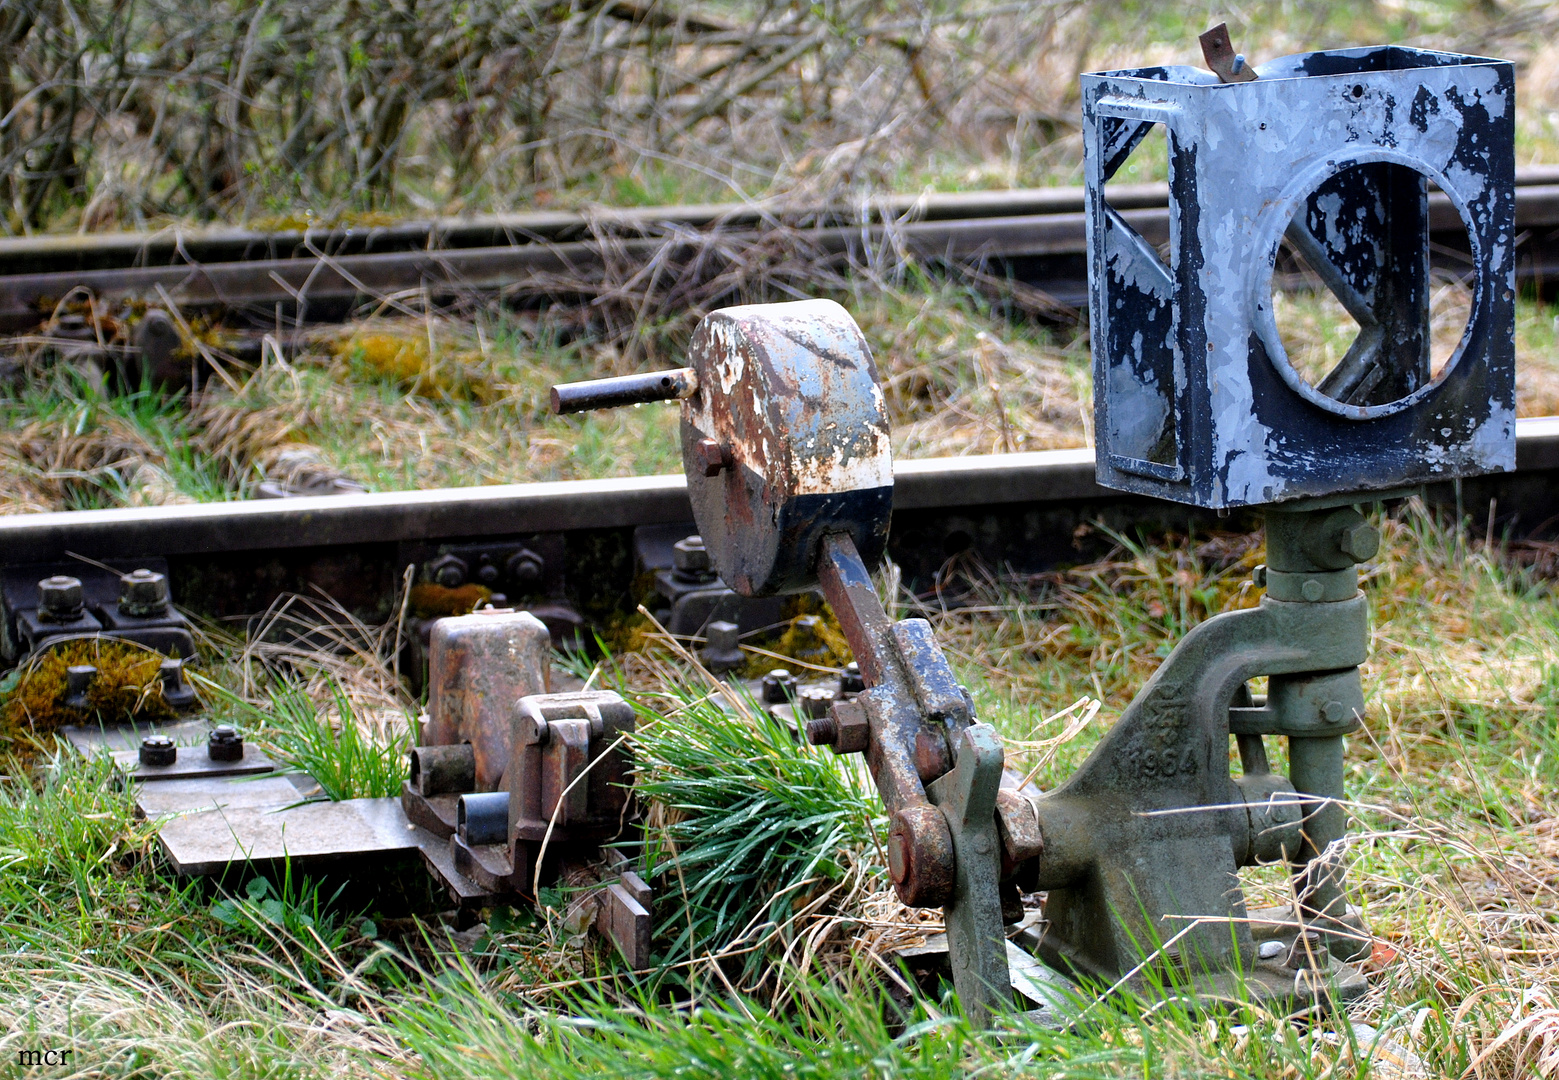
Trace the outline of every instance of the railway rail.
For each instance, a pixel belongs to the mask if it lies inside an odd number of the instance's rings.
[[[534,578],[541,599],[570,606],[588,618],[633,608],[635,575],[670,563],[671,543],[695,530],[683,476],[643,477],[0,516],[0,574],[26,567],[153,558],[166,561],[174,597],[184,609],[224,620],[258,614],[284,593],[325,593],[364,619],[391,619],[407,565],[431,578],[439,559],[453,553],[473,565],[512,558],[516,550],[534,551],[544,568]],[[1096,521],[1115,529],[1182,530],[1238,527],[1210,512],[1099,487],[1091,449],[898,461],[889,552],[912,587],[929,588],[949,558],[967,552],[994,566],[1028,574],[1102,554],[1109,539],[1088,529]],[[1470,517],[1474,532],[1516,538],[1546,537],[1559,523],[1559,416],[1519,420],[1515,472],[1425,488],[1426,502]]]
[[[226,312],[237,322],[273,327],[278,319],[325,321],[344,318],[362,304],[419,291],[436,300],[495,294],[517,300],[577,297],[609,267],[641,266],[653,258],[711,276],[728,269],[748,245],[779,232],[820,262],[867,261],[883,249],[957,266],[975,266],[1043,292],[1060,311],[1085,305],[1087,292],[1083,189],[1045,189],[877,198],[856,205],[810,206],[762,203],[568,212],[532,212],[380,225],[262,231],[232,228],[0,240],[0,332],[36,327],[73,290],[86,289],[99,296]],[[1537,166],[1517,172],[1518,279],[1541,292],[1559,275],[1559,167]],[[1164,244],[1169,236],[1168,192],[1164,184],[1111,185],[1107,199],[1149,243]],[[1466,232],[1448,198],[1436,192],[1430,196],[1431,251],[1437,266],[1454,273],[1470,265]]]

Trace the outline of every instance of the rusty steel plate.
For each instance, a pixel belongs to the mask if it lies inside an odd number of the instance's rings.
[[[219,874],[235,864],[266,864],[290,860],[295,869],[363,855],[388,854],[446,843],[407,820],[396,798],[380,798],[329,802],[309,802],[280,809],[274,805],[208,805],[209,809],[185,811],[162,825],[158,838],[175,872],[184,875]]]
[[[827,299],[729,308],[713,312],[699,324],[687,356],[698,377],[699,390],[684,402],[681,428],[683,456],[694,515],[715,568],[730,587],[744,596],[774,595],[812,586],[819,542],[828,532],[848,532],[869,567],[878,564],[886,544],[893,488],[889,422],[876,368],[865,338],[845,308]]]

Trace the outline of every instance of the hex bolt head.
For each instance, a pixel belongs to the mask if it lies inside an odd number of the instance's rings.
[[[1315,579],[1308,579],[1301,585],[1301,594],[1306,601],[1313,602],[1319,602],[1324,594],[1324,588],[1321,582]]]
[[[710,438],[704,438],[697,443],[694,450],[696,463],[702,470],[706,478],[716,477],[723,471],[733,466],[733,459],[730,451],[717,440]]]
[[[163,574],[142,567],[120,577],[121,593],[119,603],[120,610],[127,615],[144,618],[161,616],[166,613],[169,603],[169,590],[166,578]]]
[[[1325,703],[1322,709],[1322,717],[1327,723],[1334,724],[1341,723],[1351,715],[1352,711],[1342,701],[1332,700]]]
[[[782,704],[793,694],[796,681],[795,676],[786,669],[776,668],[764,676],[761,682],[761,696],[764,704]]]
[[[39,581],[39,615],[43,620],[58,622],[72,622],[81,617],[84,605],[82,582],[77,578],[66,575],[56,575]]]
[[[541,583],[544,575],[545,563],[542,557],[529,549],[522,549],[510,557],[506,565],[509,578],[518,587],[520,592],[529,592]]]
[[[1366,562],[1378,553],[1380,545],[1380,532],[1368,523],[1360,523],[1344,530],[1339,538],[1339,549],[1357,563]]]
[[[138,753],[139,764],[149,766],[170,766],[176,762],[177,748],[166,735],[150,735],[143,738]]]
[[[452,554],[446,554],[434,560],[428,566],[429,577],[437,584],[446,588],[457,588],[466,583],[469,569],[468,564],[462,559]]]
[[[853,694],[863,692],[866,688],[857,662],[851,661],[845,667],[839,677],[839,694]]]
[[[232,725],[223,724],[213,728],[208,737],[207,750],[208,757],[213,761],[227,762],[240,761],[243,756],[243,738]]]
[[[1264,564],[1259,564],[1252,570],[1252,581],[1255,587],[1263,589],[1267,587],[1267,566]]]
[[[690,575],[704,575],[711,571],[710,559],[701,536],[691,535],[673,545],[673,568],[680,573]]]
[[[809,686],[801,689],[798,695],[798,704],[804,716],[810,719],[827,717],[835,695],[831,689],[818,686]]]
[[[730,621],[717,620],[708,624],[705,630],[706,645],[700,652],[700,660],[709,671],[718,673],[731,670],[742,665],[746,658],[739,645],[740,631],[739,625]]]

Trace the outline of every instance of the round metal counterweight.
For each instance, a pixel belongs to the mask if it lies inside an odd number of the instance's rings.
[[[177,748],[168,737],[160,735],[151,735],[142,739],[138,754],[140,764],[148,766],[169,766],[175,764],[177,756]]]
[[[713,312],[701,322],[688,349],[689,363],[697,374],[698,390],[684,402],[681,430],[684,464],[694,515],[715,570],[729,587],[745,596],[775,595],[812,587],[822,538],[830,533],[848,533],[869,568],[876,565],[885,547],[893,486],[889,423],[875,365],[864,336],[846,310],[830,300],[809,300],[790,303],[734,307]],[[712,469],[710,443],[718,445],[721,467]]]
[[[213,761],[229,762],[242,760],[244,750],[242,737],[232,725],[218,725],[209,733],[207,748],[208,757]]]

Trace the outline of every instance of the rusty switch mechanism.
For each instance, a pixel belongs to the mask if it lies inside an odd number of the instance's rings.
[[[614,692],[548,692],[552,641],[546,625],[529,612],[486,610],[433,623],[430,634],[429,703],[400,800],[408,821],[448,840],[449,854],[423,852],[428,864],[461,903],[473,905],[535,896],[540,888],[593,873],[601,886],[594,895],[596,927],[618,947],[633,968],[649,964],[652,894],[612,842],[632,841],[636,822],[630,788],[632,754],[625,737],[634,729],[634,710]]]
[[[955,985],[967,1006],[979,1014],[1008,981],[999,880],[1003,863],[997,820],[1003,761],[1003,747],[993,727],[979,722],[925,620],[892,621],[878,599],[869,575],[884,553],[893,493],[887,412],[874,361],[859,329],[845,310],[833,301],[807,301],[716,310],[700,324],[689,347],[692,392],[682,399],[681,438],[689,492],[705,550],[722,579],[743,596],[777,595],[821,586],[856,657],[864,690],[853,698],[837,697],[805,726],[811,739],[863,753],[892,818],[888,850],[893,887],[907,904],[945,909]],[[591,395],[586,384],[569,388],[570,400],[622,404],[613,394]],[[643,379],[656,395],[635,400],[666,400],[653,377]]]
[[[888,871],[905,904],[944,908],[953,979],[964,1007],[977,1020],[1008,1006],[1033,953],[1070,978],[1095,986],[1305,1007],[1361,994],[1366,981],[1349,962],[1369,941],[1345,893],[1343,738],[1361,725],[1368,614],[1356,567],[1374,556],[1380,537],[1353,505],[1425,482],[1510,468],[1513,463],[1512,76],[1509,63],[1395,48],[1295,55],[1249,69],[1220,27],[1202,41],[1214,73],[1176,67],[1083,77],[1099,483],[1210,508],[1263,507],[1269,544],[1260,605],[1210,618],[1185,636],[1071,779],[1043,795],[1002,789],[1003,747],[993,726],[980,722],[924,619],[891,620],[869,577],[884,550],[893,491],[888,422],[874,363],[859,329],[839,305],[823,300],[716,310],[695,331],[685,369],[554,390],[557,411],[679,398],[683,459],[692,509],[713,570],[742,596],[780,595],[820,584],[854,652],[866,690],[807,717],[810,740],[863,755],[889,813]],[[1290,365],[1272,328],[1270,277],[1284,235],[1359,317],[1361,338],[1332,374],[1311,385]],[[1461,347],[1438,374],[1429,366],[1426,184],[1432,179],[1463,212],[1479,274]],[[1174,226],[1169,268],[1104,200],[1104,184],[1155,123],[1167,127]],[[1239,868],[1282,862],[1293,872],[1294,903],[1273,911],[1247,911]],[[1288,739],[1289,776],[1272,772],[1265,737]],[[1046,891],[1042,919],[1024,916],[1019,892]],[[1258,701],[1248,686],[1264,676],[1269,692]],[[1231,775],[1231,737],[1243,769]]]

